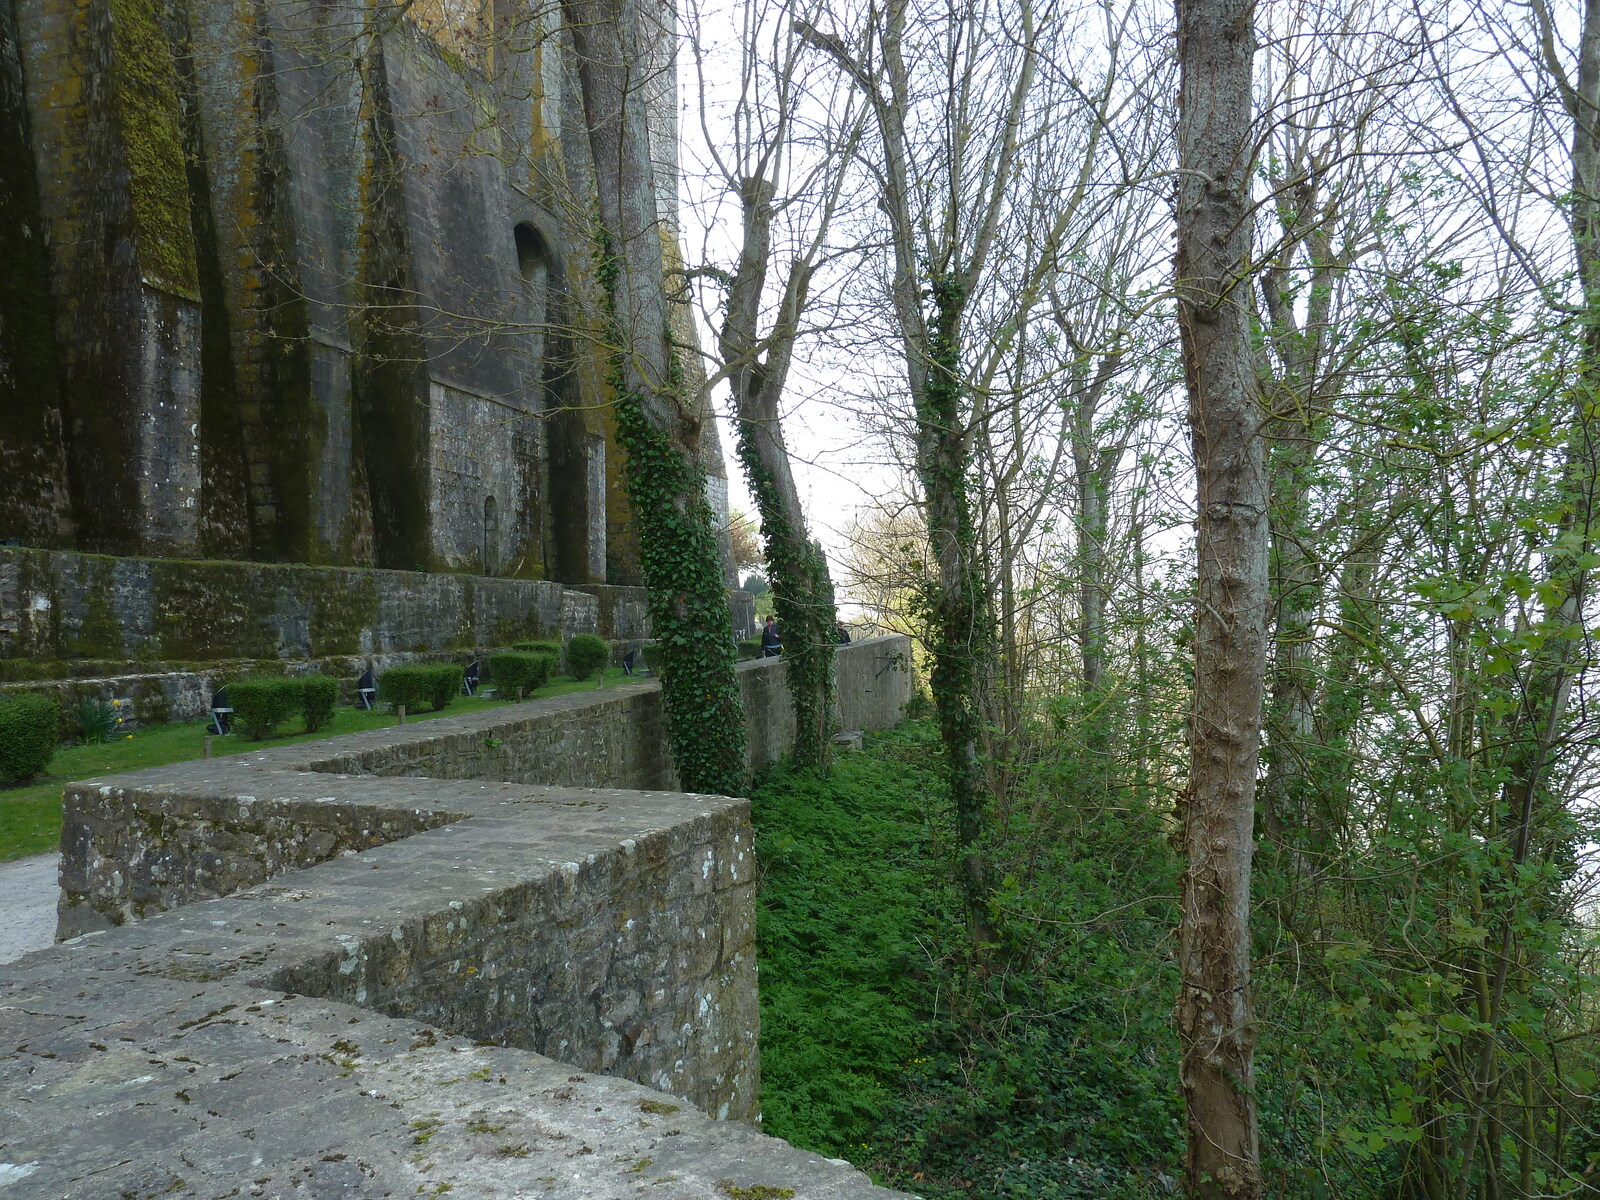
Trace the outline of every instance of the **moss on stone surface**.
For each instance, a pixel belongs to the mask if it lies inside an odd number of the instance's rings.
[[[510,645],[521,640],[538,640],[545,636],[544,625],[537,612],[531,612],[523,618],[501,617],[496,620],[494,634],[490,640],[496,645]]]
[[[75,630],[63,629],[60,644],[64,656],[76,658],[116,657],[126,653],[123,624],[115,609],[117,559],[104,556],[85,556],[85,572],[81,581],[84,591],[84,618]]]
[[[471,576],[461,576],[460,606],[457,611],[455,630],[445,643],[447,649],[469,649],[477,644],[474,631],[474,615],[476,608],[476,582]]]
[[[6,436],[0,439],[0,477],[9,481],[0,491],[0,525],[31,542],[53,544],[63,539],[66,499],[65,467],[52,301],[35,172],[14,16],[9,5],[0,7],[0,159],[7,167],[0,175],[0,257],[8,266],[0,275],[0,411],[6,412]]]
[[[254,572],[239,569],[238,564],[167,559],[151,559],[152,619],[151,652],[169,658],[192,661],[227,656],[269,657],[278,653],[277,639],[263,617],[271,597],[263,596]]]
[[[110,78],[130,180],[131,201],[142,277],[154,286],[198,302],[199,294],[179,105],[179,86],[172,48],[164,28],[165,6],[162,0],[109,0],[112,45]]]
[[[310,625],[311,651],[313,655],[358,654],[362,652],[361,635],[376,626],[379,606],[376,581],[372,576],[348,571],[319,572],[312,594]]]

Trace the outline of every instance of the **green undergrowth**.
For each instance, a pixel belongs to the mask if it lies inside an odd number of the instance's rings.
[[[65,785],[79,780],[202,758],[207,721],[155,725],[103,744],[58,747],[45,773],[26,787],[0,788],[0,862],[54,850],[59,841],[62,821],[62,791]],[[220,756],[257,750],[266,745],[293,743],[394,726],[397,718],[391,712],[339,707],[327,725],[314,732],[305,732],[296,720],[286,726],[296,732],[254,743],[240,734],[213,739],[213,755]],[[408,723],[496,708],[516,703],[495,698],[457,697],[446,710],[408,715]],[[542,699],[597,689],[597,681],[561,678],[543,687],[528,699]],[[607,669],[605,684],[625,681],[620,669]]]
[[[921,1012],[928,990],[929,948],[942,922],[942,911],[954,901],[932,865],[939,806],[927,803],[939,790],[927,766],[929,746],[920,730],[874,737],[862,753],[840,756],[829,779],[779,771],[766,776],[751,797],[761,884],[758,933],[761,979],[763,1126],[766,1131],[827,1155],[858,1158],[861,1147],[889,1111],[904,1069],[923,1051]]]
[[[978,960],[969,952],[950,854],[950,816],[939,777],[937,736],[929,726],[909,725],[839,759],[831,779],[775,773],[756,788],[753,810],[761,868],[760,935],[764,1129],[813,1151],[849,1158],[885,1183],[930,1197],[1142,1200],[1169,1194],[1181,1147],[1175,1044],[1168,1024],[1175,984],[1169,936],[1175,922],[1176,865],[1155,811],[1122,795],[1094,795],[1067,766],[1034,769],[988,848],[1002,882],[993,908],[1002,943]]]

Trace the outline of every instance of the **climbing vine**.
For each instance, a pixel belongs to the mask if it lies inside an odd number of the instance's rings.
[[[960,350],[960,326],[967,290],[957,275],[935,274],[930,288],[933,308],[928,337],[929,368],[926,383],[917,396],[917,471],[924,492],[929,536],[939,568],[939,585],[926,599],[929,649],[933,660],[930,684],[947,759],[958,843],[965,855],[964,886],[969,912],[978,925],[988,901],[985,873],[978,848],[984,826],[985,796],[979,753],[983,728],[980,702],[981,668],[986,661],[992,639],[984,583],[979,573],[977,543],[968,488],[966,441],[962,423],[964,394]]]
[[[658,643],[668,738],[681,787],[689,791],[741,796],[746,786],[743,712],[734,672],[735,652],[731,618],[702,468],[647,417],[643,394],[629,386],[624,362],[626,344],[616,299],[622,271],[613,234],[602,226],[596,232],[597,277],[602,289],[608,340],[607,380],[613,392],[618,441],[624,452],[625,481],[636,522],[654,635]],[[677,391],[681,386],[674,363],[670,385]]]
[[[752,422],[740,418],[736,423],[737,451],[753,493],[760,518],[766,562],[782,636],[790,691],[797,724],[793,758],[796,766],[827,772],[830,766],[834,680],[836,610],[831,583],[824,557],[796,526],[754,444]]]

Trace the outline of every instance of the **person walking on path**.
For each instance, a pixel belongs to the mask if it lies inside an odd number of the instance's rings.
[[[761,637],[762,657],[779,657],[781,653],[781,641],[774,616],[768,616],[765,621]]]

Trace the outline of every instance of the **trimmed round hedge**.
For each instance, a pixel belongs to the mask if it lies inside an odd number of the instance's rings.
[[[545,684],[555,670],[557,659],[549,653],[537,653],[521,651],[506,651],[487,656],[487,666],[501,698],[511,698],[519,688],[526,694]]]
[[[339,697],[339,683],[335,678],[320,674],[301,677],[302,691],[302,712],[307,732],[316,732],[326,725],[332,718]]]
[[[426,703],[435,711],[442,709],[452,702],[461,690],[464,671],[459,664],[411,664],[390,668],[378,678],[379,699],[397,706],[404,705],[410,713],[420,711]]]
[[[0,782],[17,783],[26,781],[47,768],[59,740],[59,702],[55,697],[23,694],[0,699]]]
[[[570,639],[566,648],[567,670],[572,677],[581,681],[589,679],[609,662],[611,657],[611,647],[604,639],[592,634],[579,634]]]
[[[251,740],[263,740],[278,725],[303,709],[303,680],[285,676],[248,676],[228,684],[228,698],[234,710],[234,720]]]
[[[251,740],[263,740],[277,726],[297,713],[302,714],[307,732],[317,732],[331,720],[339,695],[338,679],[320,674],[304,676],[248,676],[228,684],[228,696],[234,711],[234,720]]]
[[[532,640],[514,642],[510,645],[512,650],[530,653],[541,653],[551,655],[558,667],[562,659],[563,653],[562,644],[558,641],[552,640]]]

